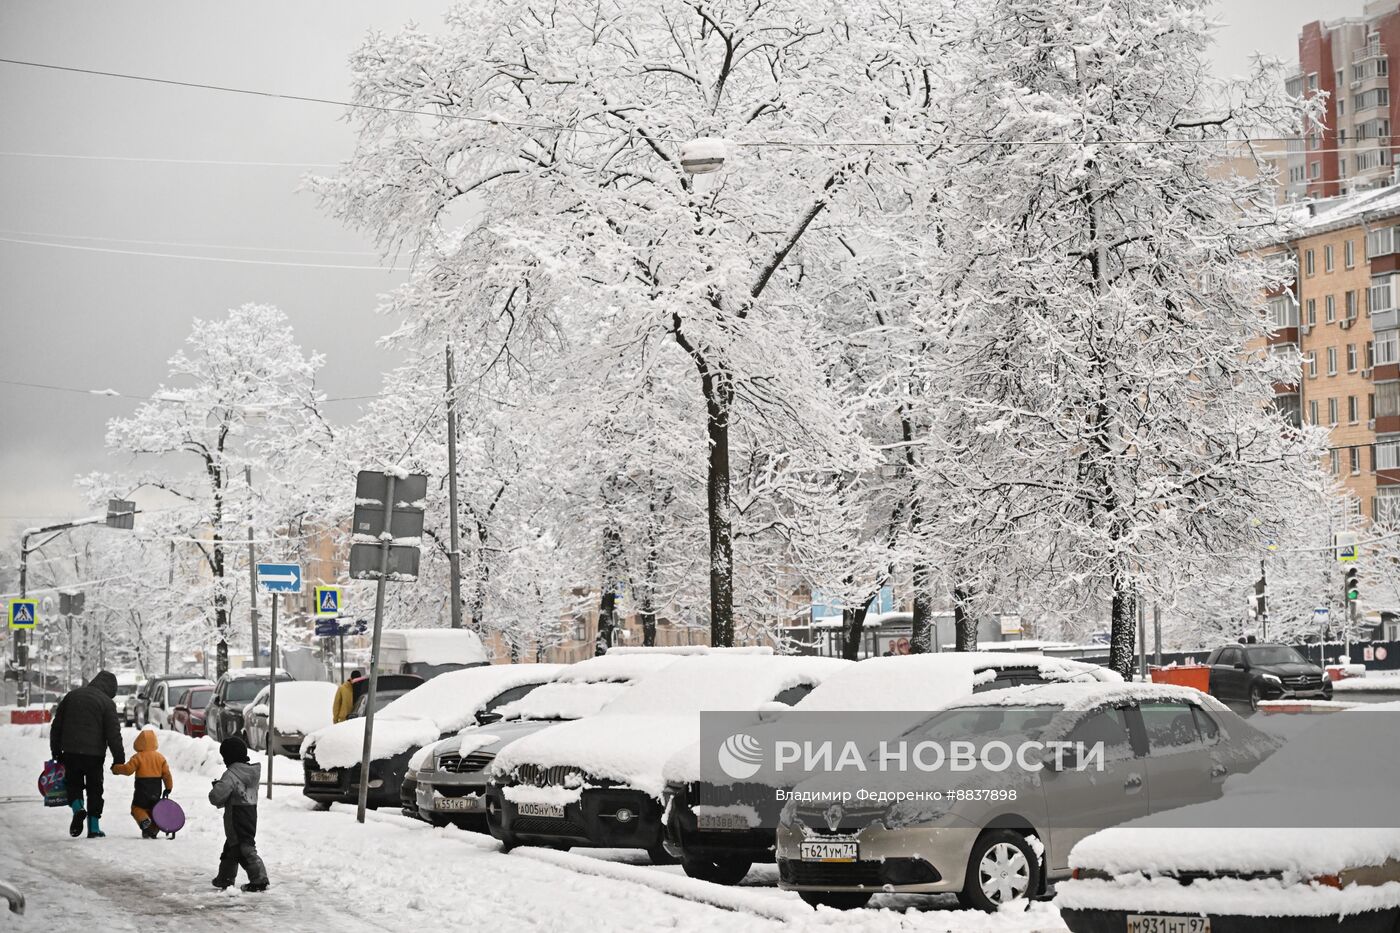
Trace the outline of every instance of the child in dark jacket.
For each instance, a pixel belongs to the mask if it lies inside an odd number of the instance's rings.
[[[157,839],[158,832],[151,818],[150,810],[161,798],[168,797],[173,787],[173,778],[166,759],[157,749],[157,740],[154,731],[146,729],[139,733],[134,743],[135,755],[125,762],[111,766],[111,773],[118,775],[135,775],[135,784],[130,812],[140,828],[144,838]]]
[[[269,885],[266,869],[256,850],[257,793],[260,782],[260,765],[250,763],[246,745],[239,738],[229,738],[220,743],[220,752],[227,770],[212,786],[209,796],[210,803],[224,811],[225,844],[221,853],[218,872],[212,883],[222,891],[236,882],[238,867],[242,865],[250,881],[240,888],[246,892],[265,891]]]

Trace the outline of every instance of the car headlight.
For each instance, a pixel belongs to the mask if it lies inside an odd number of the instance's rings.
[[[1262,680],[1278,684],[1282,684],[1281,678],[1275,675],[1266,673],[1262,673],[1260,676]]]
[[[436,771],[436,754],[430,754],[423,759],[418,768],[418,772]]]
[[[779,815],[779,822],[781,826],[789,828],[793,825],[796,817],[797,803],[795,799],[789,799],[784,804]]]

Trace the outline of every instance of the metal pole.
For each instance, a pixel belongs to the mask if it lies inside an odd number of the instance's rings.
[[[1161,615],[1160,604],[1154,603],[1153,615],[1154,637],[1154,646],[1155,664],[1160,667],[1162,664],[1162,636]]]
[[[381,535],[380,571],[377,582],[371,653],[369,661],[369,685],[360,771],[358,795],[357,822],[364,823],[369,782],[369,771],[375,708],[377,697],[378,663],[381,644],[382,624],[390,550],[395,481],[395,475],[391,473],[387,475],[385,502],[384,529]]]
[[[259,624],[254,537],[251,477],[251,465],[245,465],[245,483],[249,491],[248,555],[248,567],[250,594],[250,608],[251,642],[253,665],[257,667],[259,656]],[[277,597],[271,596],[274,606]]]
[[[340,661],[340,682],[345,682],[345,663],[344,640],[344,634],[342,630],[338,636]]]
[[[270,634],[270,669],[268,725],[266,740],[267,778],[267,798],[271,800],[273,781],[273,765],[276,754],[274,749],[275,723],[275,699],[278,667],[277,658],[278,608],[279,600],[277,593],[270,593],[271,609]]]
[[[450,550],[449,550],[450,573],[451,627],[457,629],[462,627],[460,549],[458,519],[458,501],[456,444],[457,433],[454,358],[450,342],[446,349],[447,433]]]
[[[21,679],[15,702],[21,707],[27,707],[30,701],[29,678],[29,653],[28,648],[29,630],[19,629],[15,631],[14,643],[15,661],[21,663]],[[27,559],[29,551],[28,544],[30,535],[26,533],[21,536],[21,553],[19,571],[19,580],[20,598],[25,599],[27,595]]]
[[[164,670],[166,674],[170,674],[171,646],[172,636],[167,634],[165,638],[164,665]]]
[[[1139,664],[1140,678],[1146,682],[1148,678],[1146,655],[1145,613],[1144,602],[1139,594],[1136,602],[1138,629]]]

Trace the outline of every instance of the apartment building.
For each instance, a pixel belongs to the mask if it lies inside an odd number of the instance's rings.
[[[1273,330],[1269,339],[1270,350],[1296,349],[1303,361],[1296,382],[1276,385],[1277,405],[1296,421],[1324,426],[1331,431],[1327,465],[1355,497],[1357,508],[1375,521],[1400,521],[1400,319],[1400,280],[1400,188],[1389,188],[1305,204],[1295,238],[1288,245],[1298,264],[1293,290],[1268,297]]]
[[[1306,128],[1303,139],[1288,144],[1285,184],[1287,196],[1293,199],[1334,197],[1391,184],[1395,176],[1393,165],[1395,150],[1390,133],[1400,88],[1392,88],[1389,67],[1391,53],[1400,54],[1400,0],[1369,0],[1362,16],[1328,21],[1315,21],[1303,26],[1298,38],[1298,68],[1286,80],[1287,93],[1299,97],[1322,93],[1327,95],[1324,120]]]

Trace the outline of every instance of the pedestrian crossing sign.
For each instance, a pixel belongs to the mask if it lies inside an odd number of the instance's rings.
[[[38,613],[37,600],[29,599],[17,599],[9,601],[9,629],[31,629],[35,627]]]
[[[315,607],[314,616],[335,616],[340,614],[340,588],[333,586],[314,587]]]

